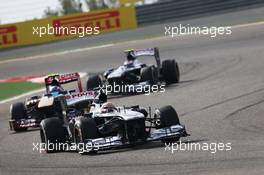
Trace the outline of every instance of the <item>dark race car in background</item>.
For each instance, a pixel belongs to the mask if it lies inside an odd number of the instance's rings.
[[[106,101],[106,95],[101,91],[83,91],[83,90],[79,74],[77,73],[71,73],[67,74],[56,74],[48,76],[45,80],[46,92],[41,96],[34,96],[28,99],[24,102],[20,102],[10,105],[11,120],[9,121],[10,129],[17,132],[22,131],[26,131],[30,127],[39,127],[40,122],[45,118],[55,117],[59,117],[63,114],[60,114],[67,105],[67,112],[75,116],[79,114],[83,114],[90,104],[97,100],[98,101],[102,100],[102,102]],[[67,84],[72,82],[77,82],[78,88],[69,90],[64,90],[62,86],[63,84]]]
[[[178,64],[174,59],[165,60],[161,62],[158,48],[150,48],[146,49],[130,50],[125,51],[127,55],[127,59],[122,66],[105,71],[103,75],[93,75],[88,77],[86,88],[87,86],[87,90],[92,90],[96,88],[101,87],[111,88],[110,93],[118,93],[115,91],[115,87],[119,86],[130,85],[125,87],[125,91],[129,93],[134,93],[136,88],[160,84],[164,82],[168,85],[174,83],[178,83],[180,78],[180,74]],[[156,63],[155,65],[149,65],[139,62],[140,57],[144,57],[145,56],[154,56]]]

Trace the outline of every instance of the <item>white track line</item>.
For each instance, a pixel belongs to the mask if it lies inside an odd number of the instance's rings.
[[[114,44],[104,44],[106,45],[96,46],[90,47],[77,49],[67,50],[64,51],[47,54],[43,54],[39,55],[26,57],[18,58],[7,60],[0,61],[0,64],[11,63],[11,62],[24,61],[32,60],[46,57],[57,56],[62,55],[79,52],[85,51],[102,48],[110,47],[116,45]],[[253,26],[264,25],[264,21],[259,21],[261,22],[255,22],[251,23],[241,24],[230,26],[233,28],[237,28],[248,27]],[[140,40],[127,41],[124,43],[135,42],[142,40],[146,40],[144,39],[138,39]],[[160,38],[168,38],[165,36],[160,36],[162,37],[157,37]]]
[[[233,28],[237,28],[248,27],[253,26],[264,25],[264,21],[259,21],[261,22],[255,22],[251,23],[241,24],[230,26]]]
[[[107,44],[105,45],[97,46],[84,48],[68,50],[63,51],[59,52],[52,53],[48,54],[44,54],[33,56],[18,58],[7,60],[0,61],[0,64],[10,63],[12,62],[25,61],[37,59],[42,58],[48,57],[55,56],[63,55],[73,53],[85,51],[96,49],[109,47],[115,45],[113,44]]]
[[[42,89],[35,90],[25,93],[22,94],[11,98],[9,98],[5,100],[0,101],[0,105],[6,103],[16,100],[21,99],[19,98],[24,98],[31,95],[38,93],[39,93],[45,90],[45,89],[46,88]]]

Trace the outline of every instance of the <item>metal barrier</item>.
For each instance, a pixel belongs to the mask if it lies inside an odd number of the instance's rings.
[[[223,10],[234,9],[238,8],[245,7],[257,4],[263,4],[264,6],[264,0],[165,0],[158,3],[150,5],[142,6],[140,6],[136,8],[138,24],[139,25],[147,24],[166,20],[176,19],[178,18],[190,16],[203,14],[210,13]]]

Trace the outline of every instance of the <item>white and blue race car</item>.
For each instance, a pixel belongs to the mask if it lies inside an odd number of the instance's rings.
[[[69,120],[66,115],[62,118],[48,118],[41,121],[40,128],[40,134],[42,143],[46,152],[50,152],[65,151],[69,148],[75,147],[78,152],[82,154],[89,153],[95,153],[99,151],[113,149],[136,145],[138,143],[147,143],[145,142],[160,140],[166,143],[174,142],[178,141],[181,137],[185,137],[189,135],[186,131],[185,126],[180,123],[177,113],[172,106],[165,106],[155,110],[154,115],[151,114],[151,107],[148,111],[138,105],[127,107],[122,106],[116,107],[112,102],[108,102],[101,104],[95,104],[91,105],[90,113],[82,116],[75,117]]]
[[[158,84],[164,82],[168,85],[169,84],[178,83],[180,78],[180,74],[178,64],[174,59],[165,60],[161,62],[158,48],[146,48],[148,49],[129,50],[125,51],[127,58],[123,65],[122,65],[117,68],[110,69],[105,71],[103,75],[93,75],[88,77],[86,88],[87,86],[87,90],[91,90],[100,87],[112,87],[110,92],[114,94],[115,93],[119,93],[115,89],[118,85],[120,90],[120,86],[128,85],[130,86],[125,86],[125,92],[129,92],[134,93],[138,87],[143,87]],[[155,65],[148,65],[140,62],[139,59],[146,56],[154,56],[156,63]]]

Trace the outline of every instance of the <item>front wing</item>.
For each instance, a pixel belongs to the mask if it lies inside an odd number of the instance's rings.
[[[17,128],[22,128],[35,127],[39,127],[40,121],[39,121],[35,119],[23,119],[19,120],[9,120],[10,131],[11,130],[15,130]]]
[[[92,145],[92,149],[88,150],[87,152],[91,151],[91,150],[95,151],[99,151],[112,149],[119,148],[131,145],[133,143],[127,142],[123,142],[121,137],[119,136],[111,136],[109,137],[93,139],[88,139],[83,142],[86,144]],[[174,125],[172,126],[164,128],[156,129],[155,129],[151,132],[149,136],[145,141],[149,142],[152,141],[167,139],[172,138],[186,137],[190,135],[186,132],[184,125]]]

